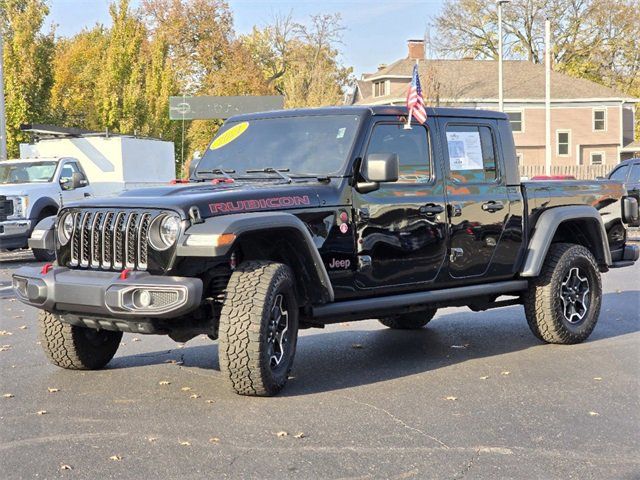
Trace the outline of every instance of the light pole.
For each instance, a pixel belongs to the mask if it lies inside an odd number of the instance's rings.
[[[498,85],[499,107],[499,111],[502,112],[504,108],[503,101],[503,44],[502,21],[502,5],[510,2],[512,0],[497,0],[498,20],[498,45],[499,53],[498,66],[499,74]]]

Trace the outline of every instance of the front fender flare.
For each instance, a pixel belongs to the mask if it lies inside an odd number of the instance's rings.
[[[331,303],[334,299],[334,293],[329,276],[319,252],[307,227],[298,217],[286,212],[258,212],[254,213],[233,214],[207,218],[203,223],[191,225],[178,240],[177,257],[217,257],[224,256],[233,248],[233,244],[217,246],[215,240],[217,236],[225,234],[234,234],[237,238],[246,233],[282,228],[294,229],[300,234],[306,248],[313,262],[313,266],[320,284],[325,291],[327,298]],[[202,237],[190,245],[186,244],[192,236]]]
[[[535,277],[539,274],[554,236],[558,228],[563,222],[571,220],[588,220],[593,226],[592,234],[598,236],[595,240],[597,246],[602,249],[602,255],[607,267],[612,264],[611,254],[602,217],[594,207],[586,205],[574,205],[552,208],[541,213],[535,226],[535,230],[529,244],[524,265],[520,274],[523,277]]]
[[[55,250],[55,234],[54,230],[56,218],[56,214],[52,216],[46,217],[39,222],[34,228],[28,241],[28,245],[30,249]]]

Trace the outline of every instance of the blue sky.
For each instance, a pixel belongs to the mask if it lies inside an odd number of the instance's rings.
[[[229,3],[234,13],[235,28],[237,33],[246,33],[255,25],[262,26],[269,23],[275,14],[293,12],[294,20],[304,22],[311,14],[340,12],[346,29],[343,35],[343,62],[354,67],[356,74],[374,71],[379,63],[389,63],[406,55],[406,40],[410,38],[422,38],[431,18],[438,14],[445,0],[325,0],[321,1],[301,0],[293,1],[283,0],[260,1],[256,0],[230,0]],[[110,24],[108,6],[111,0],[49,0],[50,10],[50,22],[56,25],[57,34],[63,36],[73,35],[85,27],[90,27],[97,23]],[[134,6],[138,2],[133,0]]]

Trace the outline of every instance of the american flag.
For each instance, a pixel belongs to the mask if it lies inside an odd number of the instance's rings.
[[[418,65],[416,64],[413,69],[412,79],[407,96],[407,107],[409,110],[409,115],[414,117],[422,125],[426,120],[427,116],[424,103],[418,70]],[[410,117],[407,122],[410,123]]]

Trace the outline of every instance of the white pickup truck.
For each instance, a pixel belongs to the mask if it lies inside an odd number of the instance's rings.
[[[13,250],[27,247],[29,238],[38,222],[49,216],[55,215],[62,206],[91,197],[102,197],[113,196],[130,189],[166,184],[175,177],[174,146],[172,142],[123,135],[87,134],[68,134],[59,129],[46,138],[38,138],[35,143],[21,145],[21,159],[0,161],[0,250]],[[53,251],[34,249],[33,253],[38,261],[49,261],[55,258]]]
[[[93,190],[79,161],[72,157],[64,158],[44,158],[11,160],[0,162],[0,249],[16,249],[25,247],[33,229],[40,220],[56,214],[61,205],[92,196]],[[44,250],[34,249],[33,253],[38,260],[47,261],[54,258],[54,252]]]

